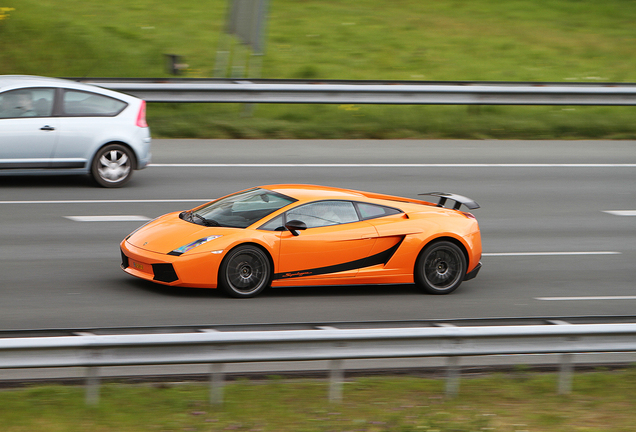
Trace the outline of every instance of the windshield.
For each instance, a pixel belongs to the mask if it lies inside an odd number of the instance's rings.
[[[201,208],[188,212],[184,212],[179,216],[184,220],[201,225],[242,228],[246,228],[277,210],[282,208],[296,201],[296,199],[274,192],[264,189],[257,188],[246,191],[237,193],[213,202]]]

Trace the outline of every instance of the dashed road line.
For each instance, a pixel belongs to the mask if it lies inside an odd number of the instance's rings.
[[[227,167],[234,168],[246,167],[259,168],[311,167],[322,168],[353,168],[357,167],[366,168],[433,168],[437,167],[448,168],[495,168],[499,167],[504,168],[618,168],[622,167],[629,168],[636,168],[636,164],[600,164],[588,163],[577,164],[532,163],[526,164],[512,163],[508,164],[484,163],[459,163],[455,164],[443,163],[436,164],[432,163],[422,163],[418,164],[406,163],[381,163],[377,164],[345,163],[316,163],[312,164],[306,163],[245,163],[241,164],[233,163],[176,163],[172,164],[150,164],[149,167],[162,168],[223,168]]]
[[[602,212],[617,216],[636,216],[636,210],[608,210]]]
[[[538,297],[534,300],[547,301],[588,301],[611,300],[636,300],[636,296],[585,296],[581,297]]]
[[[116,222],[147,221],[151,219],[145,216],[133,215],[102,215],[100,216],[63,216],[66,218],[73,221],[80,222]]]
[[[587,255],[618,255],[622,252],[612,251],[572,251],[570,252],[517,252],[495,253],[483,253],[482,256],[501,257],[507,257],[530,256],[564,256]]]
[[[159,199],[125,200],[56,200],[34,201],[0,201],[0,204],[93,204],[116,203],[165,203],[188,202],[207,202],[213,200],[209,198],[204,198],[200,199]]]

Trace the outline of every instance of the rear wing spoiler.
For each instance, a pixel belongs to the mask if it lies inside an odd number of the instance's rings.
[[[466,206],[470,210],[472,210],[480,208],[479,204],[472,200],[466,197],[459,195],[451,193],[437,192],[428,192],[430,193],[417,194],[420,196],[432,196],[439,197],[438,207],[444,207],[447,200],[451,200],[455,202],[454,206],[452,208],[458,211],[462,204]]]

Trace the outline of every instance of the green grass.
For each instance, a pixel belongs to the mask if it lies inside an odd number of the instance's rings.
[[[636,82],[636,25],[636,2],[617,0],[429,0],[270,0],[266,47],[261,76],[265,78],[427,80],[474,80],[588,82]],[[224,23],[227,1],[166,0],[160,3],[149,0],[99,2],[95,0],[0,0],[0,7],[14,8],[0,23],[0,74],[22,73],[55,76],[89,76],[166,77],[164,53],[181,54],[189,66],[186,77],[212,77],[219,37]],[[631,107],[509,107],[421,106],[257,105],[251,117],[242,116],[242,107],[232,104],[173,105],[151,104],[147,113],[155,137],[270,138],[504,138],[547,139],[599,138],[636,139],[636,128]]]
[[[42,386],[0,391],[0,422],[3,432],[58,431],[124,432],[131,431],[270,431],[275,432],[324,431],[413,432],[417,431],[458,432],[496,431],[507,432],[536,431],[546,432],[599,431],[632,432],[636,423],[636,369],[632,368],[624,371],[580,373],[575,376],[573,393],[569,395],[556,395],[556,375],[533,373],[525,371],[463,379],[459,396],[450,400],[444,397],[444,381],[436,379],[393,377],[359,378],[345,383],[343,403],[334,405],[327,401],[328,383],[320,380],[289,380],[273,377],[268,380],[252,381],[245,379],[228,383],[225,389],[225,404],[219,408],[207,403],[208,389],[202,384],[138,385],[109,384],[102,386],[100,405],[88,408],[84,403],[83,388],[67,386]]]

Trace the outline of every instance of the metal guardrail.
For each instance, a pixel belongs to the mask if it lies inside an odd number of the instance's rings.
[[[73,336],[90,333],[94,335],[157,334],[191,333],[215,331],[224,332],[249,331],[315,330],[327,327],[337,329],[372,329],[454,327],[511,326],[577,324],[608,324],[631,323],[636,324],[636,315],[577,315],[571,316],[499,317],[464,318],[422,319],[398,320],[344,321],[296,322],[260,323],[217,324],[200,324],[168,326],[142,326],[63,328],[31,329],[0,330],[0,339],[7,338],[51,337],[56,336]]]
[[[243,80],[221,79],[157,79],[91,78],[68,78],[129,94],[151,102],[206,103],[292,103],[315,104],[432,104],[455,105],[604,105],[627,106],[636,105],[636,83],[590,83],[453,82],[365,81],[309,80]]]
[[[562,321],[562,325],[538,325],[398,328],[338,329],[327,327],[311,330],[244,331],[208,331],[192,333],[99,335],[81,333],[77,336],[0,338],[0,369],[17,368],[41,368],[82,366],[88,368],[86,403],[97,403],[99,385],[98,368],[113,366],[182,364],[211,364],[211,401],[218,404],[222,402],[223,365],[227,363],[330,360],[330,400],[338,401],[342,399],[343,360],[433,357],[444,357],[448,358],[446,391],[449,396],[457,395],[459,385],[458,358],[467,356],[530,354],[561,354],[559,393],[567,393],[571,390],[572,356],[577,353],[636,352],[636,323],[600,324],[569,324]]]

